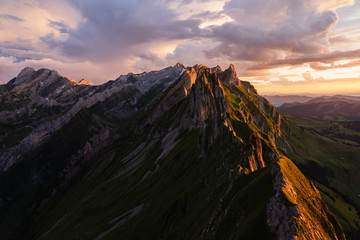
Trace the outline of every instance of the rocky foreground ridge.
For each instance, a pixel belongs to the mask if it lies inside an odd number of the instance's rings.
[[[1,124],[0,141],[0,239],[145,239],[346,239],[341,227],[329,210],[315,187],[282,152],[277,143],[289,132],[288,123],[266,99],[257,94],[256,89],[248,82],[239,80],[233,65],[224,71],[219,67],[211,68],[201,65],[186,67],[179,63],[172,67],[147,73],[122,75],[117,79],[98,86],[77,83],[61,76],[55,71],[27,68],[7,84],[0,86],[0,120]]]

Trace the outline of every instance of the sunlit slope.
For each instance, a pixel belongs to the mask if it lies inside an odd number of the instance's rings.
[[[315,181],[316,186],[318,187],[324,199],[329,206],[331,211],[337,216],[345,231],[350,236],[349,239],[359,239],[360,223],[359,213],[360,205],[360,197],[359,199],[360,188],[359,184],[360,180],[360,161],[359,163],[360,149],[354,144],[350,144],[343,140],[347,138],[343,135],[341,139],[331,139],[321,132],[326,128],[331,128],[335,123],[306,119],[295,117],[291,117],[291,130],[286,137],[287,143],[281,147],[286,153],[297,165],[306,176]],[[355,130],[351,130],[351,137]]]

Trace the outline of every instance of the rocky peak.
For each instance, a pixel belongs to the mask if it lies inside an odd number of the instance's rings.
[[[81,85],[93,85],[91,83],[84,79],[81,79],[78,84]]]
[[[220,73],[219,72],[219,76],[226,85],[230,85],[229,86],[233,84],[238,85],[240,84],[240,80],[238,78],[235,68],[233,64],[230,64],[229,68],[224,71]]]
[[[21,70],[21,71],[16,78],[15,81],[12,82],[12,85],[18,85],[22,83],[33,76],[35,74],[35,70],[33,68],[29,67],[25,67],[25,68]]]
[[[220,66],[218,64],[217,66],[212,68],[211,71],[215,73],[219,74],[223,72]]]
[[[69,78],[65,78],[72,83],[72,84],[76,86],[79,85],[87,85],[91,86],[93,85],[84,79],[82,79],[78,82],[77,82],[74,80]]]
[[[37,71],[32,68],[28,67],[25,67],[19,74],[16,78],[14,82],[11,83],[14,85],[19,85],[26,82],[30,83],[31,82],[38,82],[43,81],[45,82],[52,81],[62,76],[57,72],[58,71],[43,68],[38,70]]]
[[[177,62],[174,66],[175,68],[179,68],[184,69],[185,67],[181,62]]]
[[[228,69],[231,69],[231,71],[235,72],[236,75],[236,73],[234,65],[232,63],[230,64]]]

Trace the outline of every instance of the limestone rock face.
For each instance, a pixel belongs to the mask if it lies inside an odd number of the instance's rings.
[[[152,129],[152,133],[157,136],[162,134],[162,131],[156,123],[167,112],[172,111],[170,118],[177,116],[165,131],[172,131],[179,128],[188,130],[199,129],[203,137],[202,142],[206,143],[206,148],[211,146],[220,135],[226,134],[230,134],[234,137],[234,141],[241,145],[246,145],[251,153],[241,164],[244,167],[251,171],[255,171],[265,167],[269,163],[276,161],[279,155],[275,145],[275,136],[280,136],[282,133],[282,128],[283,120],[276,110],[264,98],[260,97],[249,83],[245,87],[238,78],[233,65],[223,72],[220,67],[211,68],[201,65],[196,65],[186,69],[182,74],[179,80],[166,92],[161,100],[147,116],[143,124],[148,126]],[[253,129],[259,129],[267,135],[267,139],[261,138],[259,133],[253,131]],[[246,131],[239,129],[240,124],[244,127]],[[210,125],[211,131],[206,130]]]
[[[22,159],[25,155],[38,147],[57,132],[60,128],[66,124],[81,110],[90,108],[95,105],[108,99],[117,94],[123,94],[132,93],[135,98],[133,101],[137,102],[136,97],[139,97],[139,93],[135,94],[135,92],[145,92],[154,86],[162,84],[162,88],[166,88],[173,82],[179,78],[180,74],[185,69],[182,64],[177,64],[176,66],[167,68],[163,70],[140,74],[121,76],[115,81],[109,82],[99,86],[93,86],[83,79],[79,84],[73,80],[63,77],[57,71],[46,69],[41,69],[36,71],[32,68],[24,68],[14,80],[10,81],[7,85],[11,88],[10,91],[0,89],[0,99],[2,103],[0,107],[0,120],[3,122],[18,122],[19,130],[28,129],[27,134],[21,134],[16,145],[12,146],[0,146],[0,174],[8,169]],[[121,102],[115,106],[119,111],[127,102]],[[10,132],[0,136],[0,140],[8,138],[12,133]],[[132,83],[130,79],[135,79]],[[27,119],[25,122],[21,119]]]
[[[262,142],[259,136],[256,132],[253,132],[250,136],[250,144],[252,145],[252,149],[253,151],[250,157],[249,158],[249,162],[250,170],[253,171],[257,170],[266,166],[266,165],[263,159],[262,144]]]
[[[33,74],[34,75],[35,74],[35,70],[33,68],[27,67],[23,69],[16,78],[14,82],[12,82],[12,85],[18,85],[22,83],[26,80],[31,78]]]
[[[174,67],[174,68],[185,69],[185,66],[180,62],[179,62],[175,64]]]
[[[230,64],[229,68],[222,72],[220,72],[217,70],[219,70],[218,68],[216,69],[218,72],[219,76],[219,78],[223,79],[224,83],[228,85],[233,85],[231,84],[239,85],[240,83],[240,81],[237,75],[235,68],[233,64]]]

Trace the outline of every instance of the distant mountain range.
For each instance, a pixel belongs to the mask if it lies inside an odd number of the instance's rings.
[[[304,102],[299,102],[285,103],[280,107],[277,108],[281,113],[299,116],[303,116],[326,120],[343,121],[360,121],[360,97],[336,95],[336,96],[314,98],[308,101]]]
[[[356,232],[360,229],[358,212],[360,204],[354,193],[359,190],[355,174],[358,170],[355,157],[351,154],[346,155],[346,166],[334,163],[340,159],[334,155],[322,158],[334,143],[309,130],[296,126],[285,118],[248,82],[240,81],[232,64],[225,70],[198,65],[186,67],[179,63],[174,66],[157,71],[123,75],[116,79],[95,87],[84,81],[77,83],[51,70],[26,68],[7,84],[0,86],[0,239],[293,239],[346,239],[346,235],[356,240]],[[318,142],[322,151],[310,151]],[[316,181],[312,183],[296,166]]]
[[[264,97],[273,105],[276,107],[279,107],[286,103],[304,103],[311,100],[316,99],[345,99],[349,101],[354,101],[359,102],[360,100],[360,96],[341,95],[327,96],[317,96],[297,95],[265,95]]]
[[[290,103],[295,102],[302,103],[310,100],[314,98],[314,97],[307,96],[303,95],[265,95],[264,97],[273,105],[276,107],[279,107],[285,103]]]

